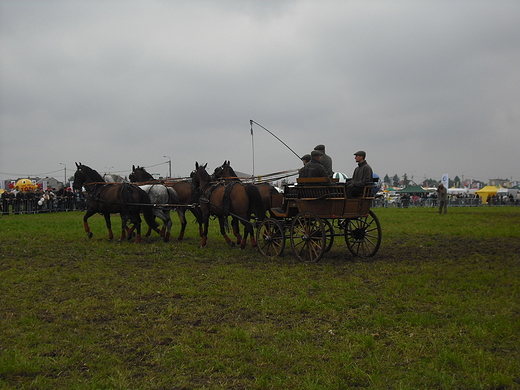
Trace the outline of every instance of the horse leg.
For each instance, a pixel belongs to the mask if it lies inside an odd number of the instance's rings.
[[[84,224],[84,228],[88,238],[92,238],[93,234],[90,230],[90,228],[88,224],[88,220],[95,212],[90,209],[89,208],[83,218]]]
[[[114,236],[113,233],[111,226],[111,221],[110,214],[108,213],[104,213],[106,214],[103,214],[108,232],[108,239],[111,240],[112,240]]]
[[[244,236],[241,242],[240,247],[242,249],[244,249],[246,245],[248,235],[251,234],[251,238],[252,242],[253,245],[254,236],[253,238],[254,235],[252,231],[252,228],[250,224],[244,221],[244,222],[241,223],[244,225]]]
[[[170,237],[170,233],[172,225],[172,223],[169,210],[159,210],[158,214],[159,218],[163,221],[163,227],[161,230],[161,237],[163,237],[163,242],[168,242]]]
[[[233,217],[232,219],[232,223],[231,223],[234,236],[236,237],[236,243],[237,245],[241,245],[242,241],[242,237],[240,233],[240,231],[239,220]]]
[[[245,228],[249,230],[250,238],[250,240],[252,248],[257,249],[258,249],[258,246],[255,237],[253,226],[251,224],[247,224],[249,225]]]
[[[203,218],[203,222],[202,226],[203,228],[201,234],[202,241],[201,242],[201,248],[205,247],[207,242],[207,237],[209,225],[209,214],[208,216]]]
[[[147,231],[145,234],[146,237],[149,237],[151,234],[152,230],[153,230],[158,233],[162,238],[163,236],[163,234],[158,228],[152,229],[151,225],[150,227],[149,225]],[[160,217],[158,218],[162,219],[161,215],[161,211],[158,209],[154,208],[153,207],[152,212],[155,217]]]
[[[177,239],[179,241],[183,239],[187,222],[186,218],[185,213],[186,210],[183,208],[178,208],[177,211],[178,216],[181,223],[181,230]]]
[[[131,229],[132,233],[136,229],[136,235],[135,242],[140,244],[141,240],[141,220],[139,212],[129,215],[125,215],[125,218],[123,222],[123,228],[126,227],[127,221],[129,218],[133,226]],[[122,221],[123,219],[123,213],[122,215]]]
[[[229,237],[226,232],[226,217],[222,216],[219,216],[218,219],[219,219],[220,231],[226,242],[229,246],[233,247],[236,245]]]
[[[126,238],[126,234],[128,233],[128,237],[132,237],[131,236],[133,230],[133,226],[132,228],[128,228],[127,224],[128,222],[128,218],[125,213],[120,213],[121,221],[122,224],[120,241],[124,240]],[[108,214],[108,218],[110,219],[110,217]],[[105,218],[106,220],[106,215]]]

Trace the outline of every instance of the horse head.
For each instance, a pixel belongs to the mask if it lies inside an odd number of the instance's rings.
[[[231,166],[230,167],[230,162],[229,160],[225,160],[223,164],[215,169],[213,175],[214,180],[221,179],[227,179],[227,180],[231,179],[236,180],[237,176],[235,172]]]
[[[203,165],[199,165],[197,161],[195,165],[196,169],[192,172],[191,176],[193,183],[194,187],[197,188],[201,188],[207,183],[211,181],[211,179],[210,175],[206,172],[207,163]]]
[[[98,172],[85,165],[76,163],[77,169],[74,176],[73,188],[80,190],[85,184],[99,182],[104,182],[104,180]]]
[[[136,168],[133,164],[132,168],[132,172],[129,176],[129,180],[132,182],[138,182],[153,181],[154,179],[152,175],[146,171],[144,167],[137,166]]]

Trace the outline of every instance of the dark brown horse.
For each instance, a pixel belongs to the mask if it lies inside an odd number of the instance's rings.
[[[247,238],[250,234],[251,245],[255,248],[258,246],[254,237],[253,224],[250,222],[251,218],[251,210],[255,209],[255,214],[259,220],[265,219],[265,210],[257,189],[248,188],[238,181],[234,181],[227,183],[222,181],[214,182],[206,170],[207,164],[200,165],[196,161],[196,168],[192,175],[193,184],[199,192],[200,196],[199,200],[204,224],[201,247],[206,246],[210,214],[219,218],[220,231],[226,241],[230,246],[234,246],[234,244],[227,235],[227,217],[231,215],[234,218],[232,224],[234,233],[241,248],[245,247]],[[241,236],[239,230],[239,220],[244,226],[244,237]]]
[[[216,167],[212,176],[214,180],[223,180],[227,182],[234,180],[238,180],[242,179],[238,177],[233,169],[230,165],[230,160],[225,160],[222,166]],[[273,186],[266,182],[261,183],[247,185],[253,185],[257,187],[259,191],[264,204],[264,210],[270,212],[272,205],[271,200],[271,196],[279,193],[277,189]]]
[[[186,206],[175,207],[181,223],[181,230],[177,239],[182,240],[183,239],[187,223],[185,214],[187,208],[192,212],[199,224],[199,232],[202,237],[202,215],[200,209],[197,207],[191,207],[198,202],[192,183],[187,181],[180,181],[176,182],[164,182],[163,184],[174,189],[177,195],[178,203]],[[155,179],[154,179],[152,175],[148,173],[144,167],[137,166],[132,166],[132,173],[128,176],[131,182],[142,184],[152,184],[163,183]]]
[[[125,238],[127,232],[131,233],[135,227],[136,231],[136,242],[141,242],[141,222],[140,213],[142,212],[145,219],[149,226],[156,230],[158,226],[152,213],[152,207],[148,195],[138,187],[129,183],[106,183],[98,172],[85,165],[76,163],[77,169],[74,176],[73,188],[80,191],[84,187],[86,191],[86,199],[87,211],[83,218],[85,231],[88,237],[92,238],[92,233],[88,224],[88,219],[97,212],[104,216],[110,239],[114,238],[111,226],[110,214],[120,213],[122,221],[122,228],[121,239]],[[127,223],[128,219],[133,224],[133,228],[127,231]]]

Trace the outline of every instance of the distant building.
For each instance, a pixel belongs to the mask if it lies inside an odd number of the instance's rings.
[[[490,178],[489,185],[494,186],[501,186],[506,188],[510,188],[511,187],[511,183],[509,179],[491,179]]]
[[[50,187],[55,190],[63,186],[63,182],[59,181],[53,177],[48,177],[44,178],[41,178],[37,179],[36,183],[41,185],[42,188],[45,188],[44,184],[46,183],[46,188]]]

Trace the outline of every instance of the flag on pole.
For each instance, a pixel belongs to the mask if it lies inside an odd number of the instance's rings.
[[[446,173],[442,175],[442,177],[441,181],[445,188],[449,188],[449,174]]]

